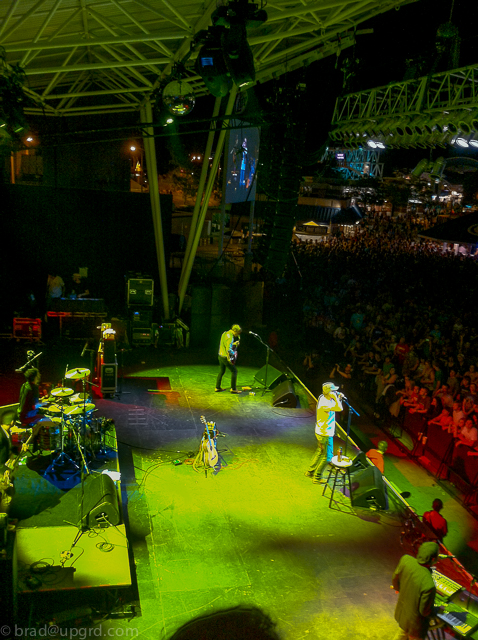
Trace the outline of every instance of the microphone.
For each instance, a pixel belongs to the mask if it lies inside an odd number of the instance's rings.
[[[339,392],[338,395],[339,399],[343,399],[347,400],[346,396],[343,393]]]
[[[438,559],[452,559],[456,558],[456,556],[451,554],[438,554]]]
[[[257,334],[251,331],[247,332],[252,335],[257,336]]]

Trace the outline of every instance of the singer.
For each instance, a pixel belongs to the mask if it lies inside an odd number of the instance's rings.
[[[314,483],[324,483],[327,481],[322,476],[323,471],[327,464],[327,445],[330,436],[332,438],[335,432],[335,412],[343,410],[340,394],[335,393],[340,389],[331,382],[325,382],[322,386],[323,393],[319,398],[317,405],[315,434],[317,439],[318,446],[315,454],[305,475],[312,478]]]
[[[231,328],[223,333],[220,340],[218,357],[219,365],[219,371],[217,376],[215,392],[225,391],[221,386],[222,379],[225,372],[226,368],[230,370],[231,374],[231,387],[230,391],[233,395],[242,393],[236,389],[237,375],[237,368],[235,364],[237,359],[237,350],[239,345],[242,329],[238,324],[234,324]]]

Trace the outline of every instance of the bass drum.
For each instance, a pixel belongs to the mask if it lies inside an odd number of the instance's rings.
[[[38,444],[40,449],[46,451],[54,451],[60,447],[60,436],[61,418],[56,418],[46,417],[38,421],[37,425],[40,427],[38,434]]]

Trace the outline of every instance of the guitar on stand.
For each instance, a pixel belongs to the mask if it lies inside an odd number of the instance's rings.
[[[216,426],[216,422],[207,422],[205,417],[201,415],[200,419],[205,427],[201,440],[200,447],[193,464],[194,471],[199,471],[199,467],[203,468],[207,477],[208,470],[215,469],[220,461],[226,466],[227,466],[217,450],[217,436],[226,434],[220,434]]]

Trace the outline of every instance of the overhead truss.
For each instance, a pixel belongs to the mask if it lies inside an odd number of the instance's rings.
[[[29,111],[57,115],[71,115],[138,110],[162,79],[168,77],[175,64],[185,60],[187,79],[198,97],[208,92],[194,66],[197,55],[196,35],[211,25],[211,16],[219,4],[218,0],[3,0],[0,4],[0,45],[5,49],[7,65],[20,65],[26,73],[28,91],[38,106]],[[263,82],[326,56],[339,53],[354,44],[359,25],[377,15],[417,0],[275,0],[265,5],[268,17],[264,24],[247,32],[254,58],[257,82]]]
[[[458,135],[473,136],[478,132],[478,64],[469,66],[410,80],[395,83],[365,91],[346,95],[337,99],[331,125],[336,128],[330,133],[333,140],[341,140],[351,145],[360,143],[361,138],[370,137],[382,140],[393,146],[426,146],[437,143],[445,144]]]

